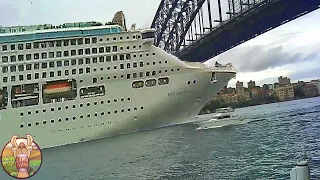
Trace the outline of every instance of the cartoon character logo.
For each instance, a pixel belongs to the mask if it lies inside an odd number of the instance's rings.
[[[18,138],[17,136],[13,136],[3,149],[1,156],[1,162],[4,169],[9,175],[15,178],[20,179],[25,179],[31,177],[38,172],[41,166],[42,162],[42,154],[40,149],[38,145],[33,141],[33,137],[31,135],[27,135],[27,138]]]

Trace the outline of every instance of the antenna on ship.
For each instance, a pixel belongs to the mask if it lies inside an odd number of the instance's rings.
[[[130,30],[131,31],[135,31],[136,25],[137,24],[132,24]]]

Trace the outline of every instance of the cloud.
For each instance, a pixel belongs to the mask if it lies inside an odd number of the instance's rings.
[[[289,64],[293,64],[301,61],[306,62],[310,60],[314,60],[319,53],[317,52],[312,52],[308,54],[304,54],[303,52],[291,52],[285,51],[283,45],[279,45],[274,47],[267,47],[263,45],[256,45],[252,46],[245,46],[237,48],[218,57],[212,60],[225,63],[231,61],[235,67],[239,72],[256,72]]]

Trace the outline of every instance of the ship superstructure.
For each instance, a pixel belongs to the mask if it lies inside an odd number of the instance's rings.
[[[154,35],[154,29],[125,31],[122,26],[114,24],[91,23],[70,23],[59,26],[46,25],[21,27],[0,27],[0,64],[1,68],[0,79],[1,83],[0,96],[0,144],[5,144],[15,134],[23,137],[27,134],[31,134],[40,147],[44,148],[139,131],[185,122],[195,117],[203,106],[223,87],[235,76],[235,69],[230,65],[210,67],[200,63],[186,63],[167,53],[153,45]]]

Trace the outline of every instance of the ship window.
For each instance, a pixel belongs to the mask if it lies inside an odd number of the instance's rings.
[[[131,58],[130,54],[126,54],[126,59],[128,60],[132,59]]]
[[[117,52],[117,46],[113,46],[112,49],[113,52]]]
[[[26,60],[31,60],[31,54],[27,54],[26,56]]]
[[[104,85],[99,85],[101,86],[94,86],[85,88],[81,88],[80,91],[80,97],[83,98],[88,98],[97,96],[101,96],[105,95],[105,89]]]
[[[104,62],[104,56],[100,56],[99,58],[99,62],[102,63]]]
[[[130,68],[130,63],[127,63],[127,68]]]
[[[83,74],[83,68],[80,68],[79,70],[79,74]]]
[[[92,59],[93,63],[97,63],[97,57],[93,57]]]
[[[82,45],[83,44],[83,40],[84,39],[80,38],[78,40],[78,45]]]
[[[7,45],[2,45],[2,51],[7,51]]]
[[[72,39],[71,41],[71,45],[76,45],[76,39]]]
[[[2,72],[4,73],[8,72],[8,68],[9,67],[5,66],[3,67],[2,68]],[[22,65],[22,67],[23,67],[23,66]],[[22,71],[23,71],[23,70],[22,69]]]
[[[99,53],[104,53],[104,47],[100,47],[99,49]]]
[[[114,69],[117,69],[117,66],[115,64]]]
[[[134,81],[132,84],[132,88],[142,88],[144,86],[144,82],[142,81]]]
[[[71,60],[71,65],[76,65],[76,60],[74,59]]]
[[[46,59],[47,57],[47,53],[41,53],[41,55],[42,59]]]
[[[46,42],[42,42],[41,44],[41,48],[46,48]]]
[[[164,62],[167,63],[167,61]]]
[[[85,38],[85,44],[90,44],[90,38]]]
[[[12,72],[16,72],[16,66],[12,65],[11,67],[10,65],[10,71]]]
[[[54,42],[53,41],[49,41],[48,43],[49,47],[54,47]]]
[[[24,77],[23,79],[23,75],[19,75],[19,80],[22,81],[23,81]]]
[[[10,60],[11,62],[15,62],[16,60],[16,56],[10,56]]]
[[[24,65],[18,65],[18,70],[20,71],[24,71]],[[3,66],[3,68],[4,68],[4,67]]]
[[[57,70],[57,75],[60,76],[62,75],[60,74],[62,74],[60,70],[58,72]]]
[[[7,77],[3,77],[3,81],[4,83],[8,81],[8,78]]]
[[[76,73],[76,69],[72,69],[72,74],[75,75]]]
[[[146,76],[150,76],[150,72],[148,72],[150,71],[146,72]]]
[[[137,66],[137,62],[134,62],[133,65],[134,68],[138,67]]]
[[[127,74],[127,79],[130,79],[130,74]]]
[[[62,52],[61,51],[57,51],[56,53],[56,57],[61,57],[62,56]]]
[[[152,72],[153,77],[156,73],[156,71],[152,71]]]
[[[50,77],[54,77],[54,72],[51,71],[50,73]]]
[[[155,55],[155,53],[154,53],[151,55]]]
[[[89,58],[84,59],[86,60],[86,64],[90,64],[90,58]]]
[[[78,59],[78,65],[82,65],[83,63],[83,59]]]
[[[64,66],[69,66],[69,60],[65,60],[64,62]]]
[[[54,58],[54,52],[49,52],[49,58]]]
[[[35,79],[39,79],[39,73],[35,73]]]
[[[26,70],[31,70],[32,69],[32,65],[31,64],[27,64],[26,66]]]
[[[111,51],[111,47],[109,46],[106,47],[106,52],[110,52]]]
[[[71,50],[71,56],[75,56],[76,54],[76,50]]]
[[[120,69],[124,69],[124,64],[120,64]]]
[[[165,78],[159,78],[158,81],[159,86],[160,85],[164,85],[169,83],[169,78],[167,77],[163,77]]]
[[[90,48],[86,48],[85,50],[85,54],[90,54]]]
[[[124,60],[124,55],[119,55],[119,59],[122,60]]]
[[[146,65],[149,65],[149,62],[147,62]]]
[[[127,50],[128,49],[131,47],[127,46]]]
[[[49,66],[50,68],[54,68],[54,62],[49,62]]]
[[[78,55],[83,55],[83,49],[78,49]]]
[[[143,46],[139,45],[139,49],[140,48]],[[140,57],[142,56],[141,54]]]
[[[23,44],[18,44],[18,50],[23,50]]]
[[[41,68],[47,68],[47,63],[42,63],[41,66]]]
[[[97,83],[97,78],[93,78],[93,83]]]
[[[33,48],[35,48],[35,49],[39,48],[39,43],[35,42],[34,44],[33,42]]]
[[[7,63],[8,61],[8,57],[6,56],[2,56],[2,61],[3,63]]]
[[[90,68],[88,66],[86,69],[86,73],[90,73]]]
[[[69,75],[69,70],[65,70],[65,75]]]
[[[140,67],[143,67],[143,62],[140,62]]]
[[[11,50],[15,50],[15,45],[13,43],[11,46]]]
[[[34,69],[39,69],[40,66],[39,63],[35,63],[34,65]]]
[[[15,76],[11,76],[11,82],[15,82]]]
[[[92,54],[97,54],[97,48],[92,48]]]
[[[133,73],[133,78],[137,78],[137,73]]]
[[[145,82],[146,87],[151,87],[156,85],[156,80],[154,79],[150,79]]]
[[[113,61],[117,61],[117,55],[113,55]]]
[[[135,44],[133,47],[134,48],[136,48]]]
[[[111,56],[106,56],[106,61],[111,61]]]
[[[64,53],[64,57],[70,56],[69,55],[69,51],[64,51],[63,55]]]
[[[63,42],[64,46],[68,46],[69,44],[69,40],[64,40]]]
[[[62,65],[62,61],[57,61],[56,64],[57,62],[57,67],[61,67]]]
[[[153,62],[153,65],[155,65],[155,62]]]
[[[142,72],[140,72],[139,75],[141,77],[143,77],[144,73]]]
[[[43,72],[42,74],[42,78],[46,78],[46,72]]]
[[[95,37],[92,38],[92,43],[97,43],[97,38]]]

